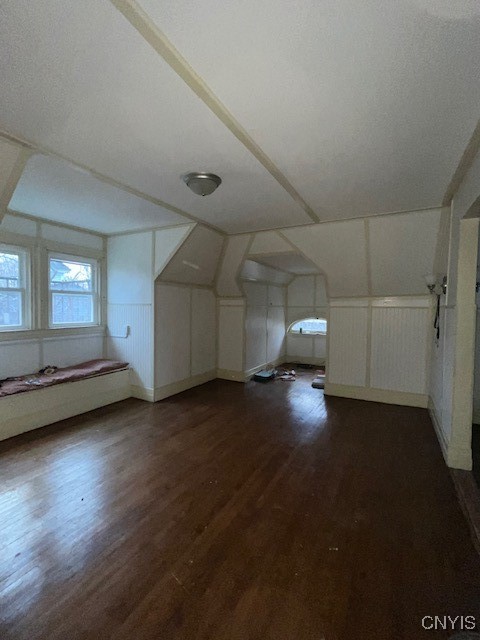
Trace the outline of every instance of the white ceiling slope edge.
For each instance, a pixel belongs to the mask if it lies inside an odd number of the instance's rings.
[[[241,279],[248,282],[258,282],[284,286],[291,282],[294,276],[293,275],[257,262],[252,260],[247,259],[244,263],[240,275]],[[245,283],[242,290],[246,291]]]
[[[268,231],[256,233],[250,248],[250,255],[278,253],[283,253],[294,250],[289,243],[276,232],[274,231]]]
[[[0,66],[0,129],[93,170],[131,188],[168,203],[229,233],[234,233],[308,223],[311,219],[265,168],[239,141],[110,3],[93,0],[45,0],[33,3],[28,0],[0,4],[0,57],[9,63]],[[194,170],[210,171],[222,176],[222,186],[208,198],[201,198],[192,193],[181,180],[181,175]],[[51,36],[55,24],[55,37]]]
[[[439,242],[439,236],[444,242],[444,234],[440,232],[444,210],[438,209],[336,222],[283,230],[282,234],[309,260],[313,262],[326,275],[330,297],[418,295],[426,293],[424,276],[434,270],[437,252],[445,254]]]
[[[252,235],[239,235],[226,238],[223,253],[220,263],[216,283],[216,291],[218,296],[223,297],[241,297],[243,294],[239,286],[239,276],[248,252],[252,239]]]
[[[254,256],[254,259],[259,263],[278,270],[294,275],[302,275],[319,274],[319,268],[300,254],[294,252],[293,247],[290,247],[291,251],[287,253],[277,253],[273,255],[266,255]]]
[[[156,230],[154,236],[154,270],[153,275],[155,280],[159,276],[166,266],[172,259],[176,252],[181,246],[188,236],[193,231],[195,224],[164,229]]]
[[[10,197],[11,180],[17,163],[20,158],[22,150],[18,147],[0,139],[0,219],[0,223],[5,213],[6,206]]]
[[[210,0],[207,5],[186,0],[138,0],[141,6],[213,91],[315,210],[322,209],[331,220],[372,214],[438,207],[477,123],[480,86],[478,63],[480,56],[480,4],[467,0],[322,0],[263,0],[248,0],[238,3]]]

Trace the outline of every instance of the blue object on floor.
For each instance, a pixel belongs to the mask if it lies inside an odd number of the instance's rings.
[[[266,370],[262,370],[254,374],[252,379],[259,382],[266,382],[275,378],[276,373],[276,369],[268,369]]]

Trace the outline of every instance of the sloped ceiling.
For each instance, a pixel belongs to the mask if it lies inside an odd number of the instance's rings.
[[[211,286],[214,280],[224,240],[223,236],[202,226],[197,226],[192,231],[166,266],[156,280],[188,284],[195,284]]]
[[[222,257],[220,262],[216,285],[216,292],[218,296],[225,297],[241,297],[243,293],[239,286],[239,276],[244,265],[245,259],[250,245],[253,238],[249,235],[240,235],[236,236],[232,236],[226,239]]]
[[[434,271],[435,255],[438,244],[441,219],[441,210],[433,210],[410,214],[404,214],[396,216],[383,216],[369,220],[371,287],[373,295],[407,295],[415,293],[427,293],[424,276]]]
[[[182,245],[190,233],[192,232],[195,225],[188,225],[169,228],[156,230],[154,236],[154,272],[153,274],[155,279],[159,276],[174,256],[177,251]]]
[[[0,3],[0,129],[29,142],[38,150],[62,156],[155,201],[161,226],[170,214],[192,217],[229,233],[249,232],[380,213],[438,207],[476,125],[480,100],[480,6],[468,0],[451,2],[428,0],[278,0],[194,3],[183,0],[102,0],[18,0]],[[208,199],[193,195],[179,177],[192,170],[208,170],[220,174],[224,184]],[[140,205],[122,219],[131,230],[138,227]],[[28,198],[23,194],[24,207],[39,201],[42,195],[34,181]],[[67,210],[58,192],[48,195],[54,211]]]
[[[307,259],[317,265],[327,278],[330,296],[348,296],[368,295],[367,260],[365,226],[361,219],[334,223],[328,223],[285,231],[283,233],[304,255]]]
[[[289,252],[291,253],[280,253],[275,255],[256,257],[257,262],[282,271],[295,275],[306,275],[319,273],[319,269],[315,265],[300,254]]]
[[[50,220],[79,226],[105,234],[118,233],[135,229],[141,229],[188,223],[189,219],[174,213],[151,202],[112,185],[108,184],[64,161],[50,156],[36,154],[29,159],[9,204],[9,209],[45,218]]]
[[[427,294],[424,276],[433,272],[437,264],[442,264],[438,260],[438,254],[443,252],[445,210],[435,209],[392,215],[376,216],[359,220],[344,221],[283,230],[282,234],[290,240],[306,258],[316,264],[327,277],[329,297],[423,295]]]
[[[283,286],[289,283],[294,276],[284,271],[273,268],[252,260],[246,260],[243,265],[240,275],[240,279],[247,281],[257,281],[265,283]],[[243,286],[244,291],[246,291],[245,284]]]
[[[264,232],[259,232],[255,234],[250,250],[250,255],[272,254],[289,252],[293,252],[294,250],[284,238],[278,233],[274,231],[268,231]]]

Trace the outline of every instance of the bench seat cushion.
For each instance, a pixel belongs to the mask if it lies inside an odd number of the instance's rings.
[[[18,379],[3,381],[0,386],[0,397],[26,392],[51,386],[68,382],[72,382],[86,378],[105,374],[127,368],[129,363],[103,359],[95,359],[75,365],[59,369],[54,373],[50,375],[36,373],[19,377]]]

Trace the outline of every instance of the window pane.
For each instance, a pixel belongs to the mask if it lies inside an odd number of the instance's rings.
[[[19,255],[6,252],[0,252],[0,288],[21,288],[20,275],[20,260]]]
[[[327,333],[327,323],[326,319],[307,318],[293,324],[290,330],[291,332],[300,333]]]
[[[73,324],[90,323],[94,322],[93,306],[93,296],[89,295],[79,295],[72,294],[52,293],[52,324]]]
[[[5,291],[0,291],[0,327],[15,326],[22,326],[22,293],[14,291],[9,292]]]
[[[55,290],[85,292],[91,292],[93,288],[92,266],[90,264],[72,261],[56,259],[50,258],[50,289]]]

